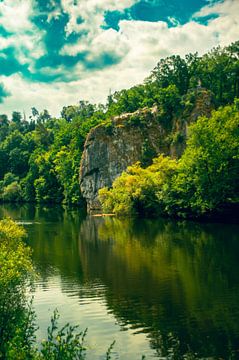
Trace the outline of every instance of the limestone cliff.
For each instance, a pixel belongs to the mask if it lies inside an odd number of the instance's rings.
[[[209,115],[212,108],[211,94],[203,89],[197,89],[195,98],[188,108],[186,105],[178,117],[173,117],[169,124],[164,122],[160,113],[157,107],[141,109],[133,113],[129,113],[114,117],[111,121],[99,125],[91,130],[86,140],[80,168],[80,183],[82,195],[86,199],[88,211],[100,210],[100,205],[97,198],[98,190],[103,187],[110,187],[115,179],[130,165],[138,161],[147,164],[151,159],[161,153],[175,157],[180,157],[185,146],[188,125],[195,120],[201,115]]]

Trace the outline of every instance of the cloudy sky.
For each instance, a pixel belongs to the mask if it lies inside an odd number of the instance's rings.
[[[109,92],[129,87],[142,81],[161,58],[174,54],[184,55],[189,52],[197,51],[201,54],[218,44],[226,45],[239,39],[239,0],[233,0],[39,0],[0,0],[0,113],[10,113],[14,110],[23,111],[29,114],[31,107],[35,106],[40,110],[46,108],[54,115],[58,115],[64,105],[74,104],[82,99],[94,102],[104,102]]]

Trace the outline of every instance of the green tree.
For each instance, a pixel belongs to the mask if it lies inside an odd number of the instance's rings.
[[[234,105],[221,108],[213,113],[210,119],[202,116],[195,124],[190,127],[190,135],[185,152],[180,160],[179,169],[179,173],[174,184],[179,191],[178,196],[185,202],[185,206],[194,211],[201,213],[215,209],[224,203],[232,201],[238,198],[239,192],[238,182],[239,166],[239,122],[238,99]]]
[[[24,177],[28,171],[29,167],[28,164],[29,158],[31,154],[35,147],[35,143],[31,135],[27,134],[21,134],[19,130],[15,130],[11,132],[1,145],[2,151],[4,151],[8,158],[7,163],[8,168],[11,172],[20,177]]]
[[[39,202],[47,203],[51,202],[56,203],[60,203],[63,197],[62,192],[62,188],[57,178],[57,175],[54,168],[53,158],[53,154],[50,152],[46,152],[40,154],[36,156],[35,161],[38,171],[38,177],[34,181],[34,185],[36,196],[36,201]]]
[[[153,70],[149,79],[150,82],[155,82],[159,88],[165,88],[171,85],[175,85],[178,89],[180,94],[182,95],[186,93],[188,89],[190,80],[187,62],[178,55],[174,55],[161,60]]]
[[[22,120],[22,116],[20,112],[14,111],[13,110],[12,117],[12,122],[16,124],[20,124],[21,120]]]
[[[57,174],[57,177],[63,187],[64,202],[74,204],[79,204],[81,198],[79,180],[79,170],[80,154],[78,156],[69,149],[63,146],[60,151],[57,152],[54,162],[55,166],[55,170]]]
[[[104,212],[110,213],[114,213],[118,215],[155,215],[163,212],[164,206],[161,194],[165,184],[170,182],[174,174],[177,167],[177,162],[167,157],[160,156],[154,159],[153,164],[144,169],[140,166],[140,163],[136,163],[135,165],[128,167],[126,172],[123,172],[121,176],[114,181],[112,189],[108,189],[104,188],[99,191],[99,199],[102,204]]]
[[[79,113],[79,106],[75,105],[76,106],[71,105],[69,106],[64,106],[61,112],[61,117],[67,121],[67,122],[71,122],[75,116],[76,117]]]
[[[0,146],[0,180],[3,179],[3,178],[5,174],[8,170],[8,159],[9,159],[7,151],[3,149],[2,150]]]
[[[50,118],[51,120],[51,116],[48,111],[49,110],[44,109],[41,113],[37,115],[37,123],[41,123],[39,124],[47,122]]]

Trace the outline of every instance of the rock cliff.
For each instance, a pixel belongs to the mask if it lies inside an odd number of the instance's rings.
[[[130,165],[138,161],[146,165],[154,157],[161,153],[175,157],[180,157],[185,147],[188,125],[192,122],[196,121],[197,117],[203,115],[209,116],[212,108],[212,99],[211,94],[204,89],[197,89],[195,93],[195,97],[189,107],[186,105],[179,115],[173,117],[169,124],[164,122],[157,107],[141,109],[133,113],[128,113],[115,117],[110,121],[99,125],[91,130],[86,140],[80,168],[80,185],[82,194],[87,203],[88,212],[100,210],[100,205],[97,197],[99,189],[103,187],[110,187],[115,179]]]

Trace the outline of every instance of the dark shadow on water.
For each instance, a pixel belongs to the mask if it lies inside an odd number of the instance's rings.
[[[77,209],[69,209],[58,207],[37,207],[25,206],[18,208],[7,206],[0,206],[0,216],[10,216],[24,223],[29,235],[29,242],[34,251],[34,261],[46,287],[52,276],[57,273],[62,278],[61,289],[63,293],[81,297],[100,296],[106,301],[108,312],[115,316],[122,330],[131,328],[135,332],[145,332],[153,348],[158,352],[162,338],[166,339],[168,333],[172,332],[178,337],[182,345],[182,351],[186,350],[187,344],[202,357],[213,356],[229,359],[229,347],[234,350],[239,349],[239,234],[239,225],[198,223],[185,221],[175,221],[167,219],[142,220],[88,217]],[[103,288],[90,285],[96,283],[104,284]],[[87,286],[87,295],[83,292]]]

